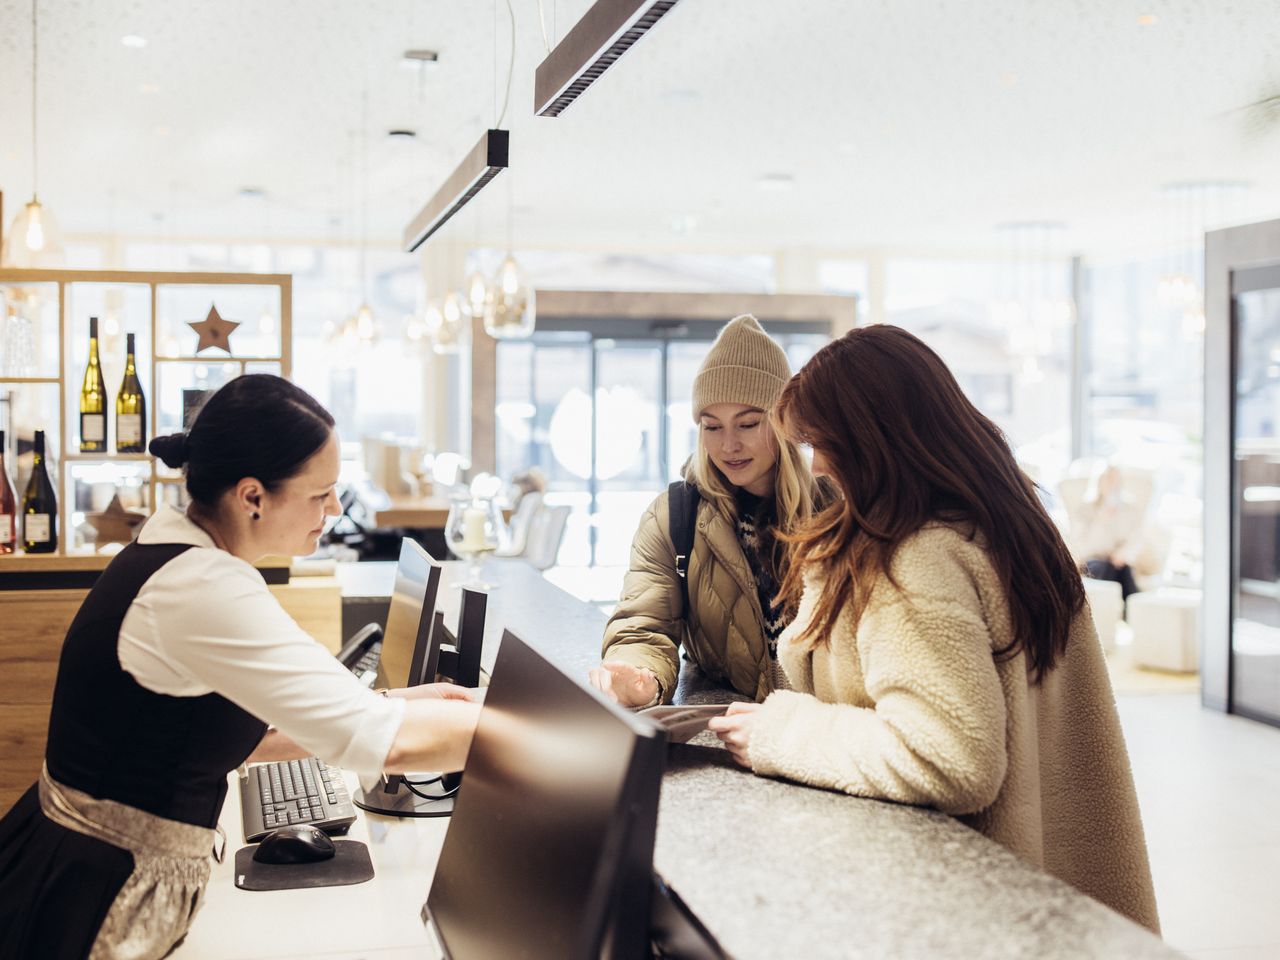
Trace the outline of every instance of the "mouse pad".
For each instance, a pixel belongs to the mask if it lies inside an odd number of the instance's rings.
[[[257,862],[251,859],[258,846],[252,845],[239,849],[235,856],[235,883],[239,889],[253,891],[264,891],[350,885],[365,882],[373,878],[374,870],[367,846],[359,841],[334,839],[335,856],[328,860],[302,864],[269,864]]]

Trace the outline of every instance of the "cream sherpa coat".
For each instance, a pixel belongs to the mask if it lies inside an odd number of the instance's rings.
[[[857,795],[933,807],[953,815],[1009,849],[1155,932],[1159,928],[1145,842],[1127,754],[1099,641],[1086,610],[1073,623],[1067,652],[1037,686],[1030,684],[1024,654],[997,662],[992,651],[1008,645],[1012,629],[1004,592],[983,547],[952,527],[930,524],[900,546],[891,566],[899,588],[881,579],[856,631],[843,614],[826,643],[809,653],[793,642],[814,613],[818,584],[808,582],[796,619],[780,639],[779,656],[794,690],[771,693],[757,714],[748,749],[757,774],[788,778]]]

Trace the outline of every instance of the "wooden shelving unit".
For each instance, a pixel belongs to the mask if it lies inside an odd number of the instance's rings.
[[[146,454],[79,453],[78,401],[83,368],[79,345],[88,343],[88,317],[116,312],[127,314],[114,334],[100,333],[100,343],[117,338],[120,346],[102,360],[106,372],[110,447],[115,449],[114,398],[123,364],[124,332],[138,334],[136,358],[147,401],[148,438],[180,428],[182,411],[172,409],[166,377],[199,365],[218,370],[218,382],[254,369],[270,369],[287,378],[291,373],[291,276],[284,274],[9,269],[0,270],[0,401],[11,400],[18,390],[57,388],[57,401],[44,401],[41,423],[14,416],[14,403],[5,404],[9,422],[0,417],[0,428],[8,429],[13,453],[17,436],[30,437],[36,428],[46,430],[59,500],[59,543],[57,553],[0,557],[0,572],[82,570],[84,561],[106,564],[93,542],[78,547],[74,516],[86,513],[75,504],[73,480],[93,464],[147,466],[137,474],[145,487],[145,510],[155,511],[163,491],[181,479]],[[242,323],[229,342],[235,350],[238,336],[250,353],[240,357],[212,347],[197,355],[198,336],[186,324],[203,320],[213,304],[225,319]],[[4,335],[13,311],[31,326],[37,369],[15,374]],[[264,302],[259,316],[242,316],[235,303]],[[13,477],[20,498],[25,487],[26,474]],[[8,457],[11,473],[17,473],[16,458]],[[51,431],[48,421],[55,416],[58,429]]]

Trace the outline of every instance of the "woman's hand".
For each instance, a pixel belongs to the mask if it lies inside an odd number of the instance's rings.
[[[750,770],[751,766],[749,750],[753,727],[760,704],[756,703],[737,702],[730,704],[724,716],[710,718],[707,726],[724,744],[738,763]]]
[[[659,691],[656,676],[652,670],[644,667],[637,667],[621,661],[611,660],[603,663],[589,672],[590,682],[614,701],[625,707],[638,707],[650,704],[657,696]]]
[[[482,698],[476,690],[449,683],[431,683],[412,687],[389,690],[388,695],[411,700],[418,699],[429,699],[458,700],[470,702],[481,702]]]

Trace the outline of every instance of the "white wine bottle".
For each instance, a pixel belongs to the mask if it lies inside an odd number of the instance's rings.
[[[56,551],[58,538],[57,531],[58,512],[55,491],[49,477],[45,460],[45,431],[36,431],[34,438],[34,456],[32,472],[23,499],[22,509],[23,519],[23,547],[27,553],[50,553]]]
[[[86,368],[79,401],[80,417],[80,452],[85,453],[103,453],[107,452],[106,390],[99,360],[98,331],[98,317],[90,317],[89,361]]]
[[[0,429],[0,556],[14,553],[17,543],[17,529],[16,524],[17,508],[16,493],[8,473],[5,455],[5,432]]]
[[[145,397],[137,376],[135,356],[135,334],[129,333],[127,337],[127,352],[124,376],[116,398],[116,448],[118,453],[144,453],[146,448],[146,410]]]

